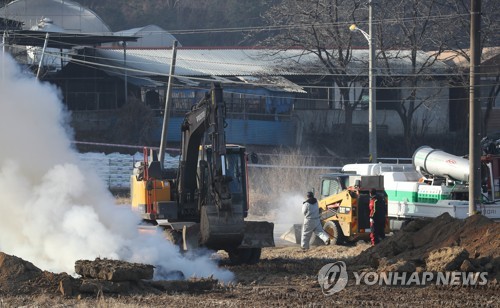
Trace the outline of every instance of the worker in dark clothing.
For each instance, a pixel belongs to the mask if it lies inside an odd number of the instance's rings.
[[[387,212],[387,204],[385,198],[377,193],[376,189],[370,189],[370,201],[369,205],[370,213],[370,224],[371,232],[370,237],[372,245],[378,244],[381,240],[385,238],[385,224]]]

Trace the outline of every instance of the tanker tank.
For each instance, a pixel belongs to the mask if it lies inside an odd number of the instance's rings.
[[[422,146],[415,151],[412,159],[413,165],[418,172],[427,177],[431,176],[436,177],[448,177],[458,181],[462,181],[469,182],[469,163],[468,159],[450,154],[443,151],[434,149],[428,146]]]

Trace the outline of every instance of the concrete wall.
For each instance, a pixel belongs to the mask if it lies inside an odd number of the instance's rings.
[[[427,127],[427,133],[431,134],[438,133],[445,133],[449,131],[449,93],[447,85],[443,82],[432,82],[427,81],[418,83],[417,98],[417,104],[422,103],[413,116],[413,125],[419,129],[423,126]],[[334,110],[295,110],[294,112],[301,127],[304,133],[328,133],[333,131],[336,127],[344,122],[344,114],[343,110],[336,109]],[[401,120],[396,111],[392,110],[377,110],[377,126],[381,132],[386,132],[392,136],[399,136],[403,135],[403,126]],[[354,111],[353,116],[353,125],[368,125],[368,110],[359,109]],[[402,87],[408,87],[401,94],[402,99],[407,98],[410,94],[410,84],[403,84]]]
[[[288,121],[271,121],[228,119],[226,131],[228,142],[240,144],[279,145],[292,146],[300,143],[302,134],[331,133],[344,122],[344,111],[337,109],[332,110],[294,110],[294,116]],[[417,93],[417,104],[423,101],[413,118],[413,125],[420,131],[423,126],[427,128],[426,134],[443,134],[449,131],[449,93],[448,88],[444,82],[432,82],[419,82]],[[73,112],[73,124],[77,130],[105,130],[112,129],[114,115],[113,111],[106,112],[101,111],[97,112]],[[392,136],[403,136],[403,125],[395,110],[377,110],[377,122],[378,134],[388,134]],[[168,133],[168,141],[180,142],[180,128],[183,118],[179,117],[170,118]],[[359,109],[354,111],[353,118],[353,124],[364,130],[368,125],[368,110]],[[152,138],[159,142],[161,134],[161,124],[162,118],[157,117],[155,127]],[[401,99],[405,99],[410,93],[409,84],[403,84],[407,89],[402,91]]]
[[[423,82],[419,82],[417,86],[418,88],[416,93],[417,99],[417,104],[421,102],[423,103],[417,110],[413,119],[413,125],[420,129],[424,126],[428,128],[427,133],[434,134],[449,133],[449,104],[454,102],[449,102],[449,84],[444,81],[425,81]],[[411,91],[409,82],[403,85],[403,87],[409,87],[402,92],[402,98],[409,97]]]

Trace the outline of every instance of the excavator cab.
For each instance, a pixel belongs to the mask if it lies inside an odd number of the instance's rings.
[[[223,165],[224,179],[227,183],[232,203],[238,205],[242,210],[244,214],[244,217],[247,217],[249,208],[247,176],[247,169],[245,149],[243,146],[235,145],[227,145]],[[207,147],[203,150],[200,146],[199,165],[199,179],[204,179],[203,181],[199,180],[198,186],[200,189],[202,197],[199,199],[203,199],[204,194],[206,193],[206,185],[211,181],[208,181],[209,171],[208,169],[210,165],[206,162],[211,160],[212,152],[211,147]]]

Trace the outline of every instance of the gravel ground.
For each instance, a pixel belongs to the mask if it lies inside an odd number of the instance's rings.
[[[65,298],[59,294],[42,289],[34,295],[17,296],[0,294],[0,307],[162,307],[173,306],[184,307],[215,306],[238,307],[296,306],[303,307],[319,307],[344,306],[349,307],[372,306],[383,306],[387,307],[400,306],[420,307],[467,306],[500,307],[500,288],[494,281],[480,287],[446,287],[433,285],[408,287],[355,285],[355,281],[351,276],[346,288],[331,296],[324,296],[317,280],[318,271],[323,265],[338,260],[343,260],[347,262],[369,247],[365,242],[350,246],[328,246],[316,247],[305,253],[295,246],[268,248],[263,250],[262,261],[256,265],[231,266],[227,264],[227,254],[219,252],[221,265],[236,273],[237,280],[234,284],[225,286],[219,285],[210,290],[174,293],[165,292],[156,294],[147,293],[141,294],[80,296]],[[363,266],[351,266],[350,271],[362,270]]]

